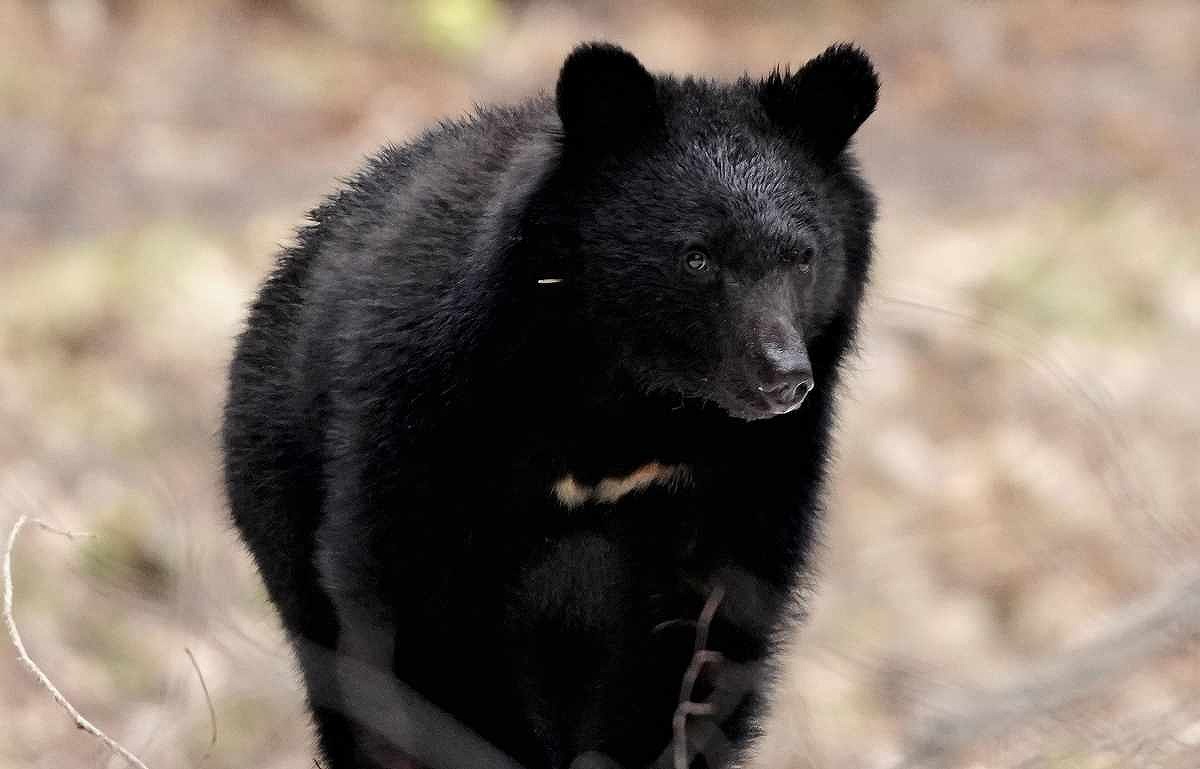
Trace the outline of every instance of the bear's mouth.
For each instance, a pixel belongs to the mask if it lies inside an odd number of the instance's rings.
[[[755,421],[783,415],[797,410],[803,405],[803,399],[787,404],[781,404],[773,400],[762,392],[748,388],[723,392],[722,397],[717,400],[717,404],[731,416],[746,421]]]

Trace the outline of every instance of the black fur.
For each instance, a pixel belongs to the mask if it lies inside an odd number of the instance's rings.
[[[738,749],[746,741],[774,635],[796,617],[791,591],[815,536],[839,364],[851,344],[868,270],[874,202],[844,148],[875,105],[877,81],[867,57],[849,45],[832,48],[796,72],[730,83],[649,75],[631,54],[595,43],[578,48],[565,62],[554,100],[545,97],[442,124],[408,146],[386,148],[314,214],[258,295],[232,364],[224,429],[225,469],[233,516],[296,645],[328,768],[431,765],[436,769],[504,765],[502,753],[529,769],[614,760],[628,769],[653,764],[670,744],[681,679],[693,652],[696,619],[715,585],[726,590],[707,645],[726,656],[693,694],[738,694],[714,717]],[[565,479],[583,489],[652,464],[687,467],[672,478],[607,501],[598,495],[570,506],[552,490]],[[466,728],[499,750],[468,755]],[[750,674],[747,686],[728,684],[737,670]]]

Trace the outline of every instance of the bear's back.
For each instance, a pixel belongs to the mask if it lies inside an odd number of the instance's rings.
[[[314,224],[310,232],[320,237],[321,262],[338,270],[350,267],[372,269],[454,270],[470,253],[470,245],[490,204],[503,192],[502,179],[519,148],[539,131],[552,126],[552,104],[543,96],[513,108],[481,108],[465,120],[444,121],[414,141],[403,145],[388,145],[368,161],[366,167],[348,181],[345,187],[312,213]]]

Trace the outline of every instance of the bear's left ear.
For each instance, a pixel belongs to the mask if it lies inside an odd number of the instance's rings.
[[[617,46],[605,43],[587,43],[577,47],[564,62],[556,87],[556,108],[561,121],[567,149],[581,150],[590,154],[601,154],[626,148],[653,132],[662,122],[661,109],[657,99],[655,79],[632,54]]]
[[[851,44],[839,44],[830,47],[794,73],[775,71],[758,85],[759,100],[770,118],[813,150],[818,157],[832,159],[844,150],[852,136],[876,108],[880,80],[866,53]]]

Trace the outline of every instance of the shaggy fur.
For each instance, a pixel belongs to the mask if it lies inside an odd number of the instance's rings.
[[[224,428],[225,470],[232,513],[296,647],[327,768],[432,766],[437,769],[503,765],[504,755],[530,769],[591,765],[649,766],[669,747],[682,676],[692,656],[696,619],[714,585],[726,590],[707,643],[728,661],[711,665],[694,695],[720,694],[723,669],[749,671],[772,654],[772,638],[796,617],[791,590],[803,570],[816,527],[839,365],[852,341],[868,269],[874,205],[846,145],[876,104],[877,78],[865,54],[837,45],[796,71],[730,83],[652,75],[620,48],[596,43],[576,49],[563,65],[555,95],[441,124],[409,145],[388,147],[317,210],[261,289],[233,359]],[[720,725],[735,749],[744,746],[761,700],[762,674],[750,674],[729,707],[692,721]]]

